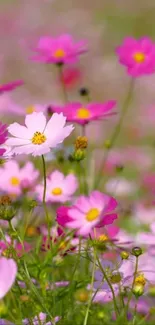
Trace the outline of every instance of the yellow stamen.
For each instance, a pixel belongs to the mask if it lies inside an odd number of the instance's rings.
[[[33,106],[30,106],[26,107],[26,114],[33,114],[31,113],[35,112],[35,106],[31,105]]]
[[[91,222],[92,221],[93,221],[98,218],[98,217],[100,213],[98,209],[97,208],[93,208],[91,209],[87,212],[86,217],[87,221]]]
[[[56,195],[61,195],[62,193],[62,189],[58,187],[59,188],[54,188],[51,192],[51,194],[55,195],[58,196]]]
[[[16,186],[18,186],[20,182],[20,180],[16,177],[12,177],[10,180],[11,185]]]
[[[65,54],[65,51],[63,49],[59,49],[55,51],[54,56],[54,57],[60,59],[58,58],[62,59],[60,58],[64,58]]]
[[[145,61],[145,57],[144,53],[140,52],[136,52],[133,57],[134,57],[134,60],[138,63],[143,63]]]
[[[39,132],[35,132],[33,137],[31,141],[32,141],[32,143],[36,145],[40,145],[44,143],[46,141],[46,137],[43,133]]]
[[[139,274],[135,279],[135,284],[139,284],[145,286],[146,282],[146,280],[143,274]]]
[[[98,239],[99,241],[103,242],[108,240],[108,236],[104,234],[103,234],[99,236]]]
[[[90,116],[90,112],[87,108],[83,107],[82,107],[77,110],[77,114],[76,114],[78,118],[83,119],[89,118]]]

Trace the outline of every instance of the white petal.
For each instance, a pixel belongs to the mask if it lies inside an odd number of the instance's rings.
[[[25,119],[25,123],[28,129],[34,133],[37,131],[40,132],[44,132],[44,130],[46,126],[46,119],[45,115],[41,112],[34,112],[34,113],[27,115]]]

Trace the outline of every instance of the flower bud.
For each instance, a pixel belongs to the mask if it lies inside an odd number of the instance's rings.
[[[155,297],[155,286],[152,286],[149,288],[149,292],[148,292],[151,297]]]
[[[80,88],[79,92],[81,96],[88,96],[89,94],[89,90],[85,87],[81,87],[83,88]]]
[[[118,173],[123,171],[124,167],[123,165],[116,165],[116,170]]]
[[[114,284],[120,283],[121,279],[121,274],[120,273],[116,271],[117,272],[113,272],[113,273],[110,277],[110,281],[113,285]]]
[[[132,255],[137,256],[135,257],[140,257],[138,256],[142,255],[142,253],[143,253],[141,248],[139,247],[134,247],[132,250]]]
[[[137,298],[143,295],[144,291],[144,286],[141,284],[136,284],[135,286],[134,284],[133,291],[132,289],[134,296],[135,294],[136,299]]]
[[[89,297],[89,291],[88,290],[83,288],[84,289],[80,289],[75,292],[75,299],[81,302],[87,302]]]
[[[14,209],[15,208],[9,205],[5,206],[7,205],[1,205],[0,208],[0,219],[9,221],[13,219],[14,218],[16,214],[16,210]]]
[[[106,140],[104,143],[104,145],[106,149],[110,149],[111,147],[111,141],[110,140]]]
[[[85,151],[81,149],[76,150],[73,154],[73,160],[78,162],[84,159],[85,157]]]
[[[88,140],[86,136],[78,136],[75,142],[75,146],[76,150],[81,149],[86,149],[88,145]]]
[[[129,253],[127,251],[123,251],[122,250],[121,255],[122,260],[127,260],[129,257]]]

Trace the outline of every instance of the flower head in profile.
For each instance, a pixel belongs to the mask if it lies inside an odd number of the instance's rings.
[[[25,83],[21,80],[18,80],[5,84],[0,85],[0,94],[4,93],[5,92],[12,91],[18,87],[23,85]]]
[[[11,288],[15,280],[17,272],[17,266],[14,260],[12,259],[8,259],[4,257],[0,257],[0,299],[2,299],[7,293]]]
[[[77,62],[79,55],[87,51],[86,42],[82,41],[75,43],[71,35],[67,34],[64,34],[56,38],[50,37],[49,36],[41,37],[38,43],[38,45],[35,51],[37,53],[35,57],[33,57],[33,60],[44,63],[51,63],[58,64],[73,63]]]
[[[76,176],[73,174],[69,174],[65,177],[63,173],[62,173],[57,170],[56,170],[50,174],[47,180],[47,184],[46,199],[47,202],[64,202],[69,201],[76,190],[78,186],[78,182]],[[43,195],[44,187],[43,185],[39,185],[36,187],[36,191],[38,194],[39,199],[42,200]]]
[[[18,123],[14,123],[9,126],[8,130],[11,135],[6,141],[6,145],[12,147],[12,152],[15,154],[31,154],[34,156],[40,156],[49,152],[51,148],[55,148],[59,144],[63,142],[65,138],[69,136],[73,129],[73,125],[65,126],[66,122],[66,117],[64,117],[62,113],[57,115],[57,113],[53,114],[48,123],[45,116],[42,112],[35,112],[31,114],[26,116],[25,121],[25,126],[21,125]]]
[[[103,227],[107,225],[112,224],[117,217],[117,215],[114,210],[117,206],[117,202],[114,198],[102,193],[98,191],[94,191],[88,196],[80,196],[72,207],[64,207],[58,208],[57,213],[57,223],[63,227],[66,227],[78,230],[76,234],[86,236],[90,234],[93,228]]]
[[[128,74],[132,76],[132,77],[136,77],[153,73],[155,70],[155,45],[148,37],[144,37],[137,40],[131,37],[127,37],[124,41],[123,44],[118,47],[116,51],[119,57],[119,62],[125,66],[127,67]]]
[[[63,107],[52,107],[53,112],[63,112],[63,114],[67,117],[67,121],[76,123],[81,124],[86,124],[92,121],[97,120],[105,119],[110,116],[114,114],[113,108],[116,106],[116,101],[112,100],[104,103],[95,103],[83,104],[78,102],[72,103],[70,103]]]
[[[3,125],[0,121],[0,157],[3,156],[6,150],[5,149],[3,146],[3,145],[6,141],[8,133],[7,128],[7,127],[4,123]]]
[[[1,178],[0,187],[1,191],[2,191],[8,194],[19,195],[21,194],[23,190],[27,189],[31,190],[35,183],[40,173],[36,170],[31,162],[27,162],[21,169],[17,162],[13,160],[10,160],[6,162],[2,168],[0,168],[0,180]]]

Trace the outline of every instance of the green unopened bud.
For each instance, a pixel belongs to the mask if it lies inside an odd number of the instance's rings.
[[[113,273],[110,277],[110,281],[113,285],[114,284],[120,283],[121,279],[121,274],[120,273],[116,271],[117,272],[113,272]]]
[[[73,154],[73,160],[76,161],[80,161],[84,159],[85,157],[85,151],[81,149],[79,149],[75,150],[75,152]]]
[[[7,307],[1,300],[0,305],[0,318],[6,316],[7,312]]]
[[[141,248],[139,247],[134,247],[132,250],[132,255],[137,256],[135,257],[140,257],[138,256],[142,255],[142,253],[143,253]]]
[[[98,318],[100,319],[104,319],[106,315],[105,314],[103,311],[99,311],[97,315]]]
[[[89,297],[89,291],[84,288],[82,289],[80,289],[75,292],[75,299],[80,302],[84,302],[83,303],[88,301]]]
[[[129,253],[126,251],[122,251],[121,253],[121,257],[123,260],[127,260],[129,257]]]
[[[12,258],[16,260],[17,258],[17,253],[15,249],[11,246],[10,246],[4,250],[2,254],[4,256],[7,258]]]
[[[35,200],[33,200],[29,202],[29,206],[32,210],[33,209],[38,206],[38,202]]]
[[[118,173],[123,171],[124,167],[123,165],[116,165],[116,170]]]
[[[140,284],[136,284],[138,285],[134,285],[133,289],[133,293],[135,296],[137,298],[143,295],[144,291],[144,286]]]
[[[104,143],[105,148],[110,149],[111,147],[111,141],[110,140],[106,140]]]
[[[9,221],[13,219],[14,218],[16,214],[16,210],[13,208],[15,207],[2,205],[0,207],[0,219]]]
[[[151,315],[155,315],[155,307],[151,307],[150,309],[150,313]]]

